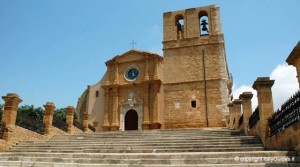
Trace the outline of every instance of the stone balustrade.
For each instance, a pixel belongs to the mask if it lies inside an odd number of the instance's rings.
[[[270,131],[269,119],[271,118],[274,113],[273,100],[271,88],[274,84],[274,80],[272,80],[268,77],[260,77],[254,82],[253,87],[257,92],[258,103],[257,114],[258,121],[254,124],[249,125],[249,120],[252,115],[252,107],[251,100],[254,95],[250,92],[243,92],[239,97],[240,101],[235,99],[233,102],[228,104],[230,114],[229,115],[229,128],[234,129],[238,129],[242,131],[247,135],[255,135],[260,137],[262,141],[264,146],[268,149],[293,149],[300,152],[300,123],[299,121],[288,127],[281,132],[275,135],[271,136]],[[238,128],[238,120],[240,115],[241,109],[243,114],[242,121],[242,126]]]
[[[59,135],[69,133],[69,134],[78,133],[83,133],[77,128],[75,128],[73,124],[75,108],[71,106],[66,107],[66,116],[67,132],[64,131],[53,126],[53,117],[55,108],[55,104],[51,102],[47,102],[44,106],[45,110],[43,118],[44,130],[44,134],[40,134],[36,132],[32,131],[16,125],[16,121],[19,104],[23,101],[17,94],[13,93],[9,93],[1,98],[5,101],[1,122],[5,125],[3,134],[0,140],[0,151],[7,151],[11,146],[20,141],[24,141],[29,140],[33,141],[42,140],[48,140],[55,135]],[[88,130],[89,120],[88,122],[89,115],[85,114],[83,121],[84,131],[88,133],[93,131]],[[96,131],[98,131],[98,122],[94,122],[93,125]]]

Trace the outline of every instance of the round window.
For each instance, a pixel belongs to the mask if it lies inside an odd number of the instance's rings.
[[[139,73],[139,70],[135,68],[130,68],[126,73],[125,75],[128,80],[134,80],[138,77]]]

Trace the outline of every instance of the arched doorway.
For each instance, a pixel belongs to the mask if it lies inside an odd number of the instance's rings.
[[[134,110],[130,110],[126,113],[125,118],[125,130],[138,130],[138,115],[136,111]]]

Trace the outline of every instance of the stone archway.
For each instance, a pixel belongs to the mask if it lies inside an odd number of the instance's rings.
[[[138,129],[136,130],[142,130],[143,115],[142,104],[141,102],[140,104],[136,104],[136,105],[132,107],[127,104],[125,104],[121,105],[120,110],[120,126],[119,130],[122,131],[126,130],[125,129],[125,119],[127,118],[125,118],[128,112],[132,110],[136,113],[138,118],[137,117],[138,121]]]
[[[127,111],[127,112],[125,116],[125,131],[128,130],[138,130],[138,115],[136,111],[134,110],[131,110]]]

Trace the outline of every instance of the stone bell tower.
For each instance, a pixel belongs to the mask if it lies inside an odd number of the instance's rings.
[[[227,105],[230,99],[232,83],[227,64],[224,42],[224,37],[221,24],[219,6],[215,5],[202,7],[164,13],[163,18],[164,23],[163,27],[164,35],[163,40],[164,62],[163,79],[164,77],[164,93],[165,97],[164,106],[164,110],[165,128],[188,128],[225,126],[224,116],[228,111]]]

